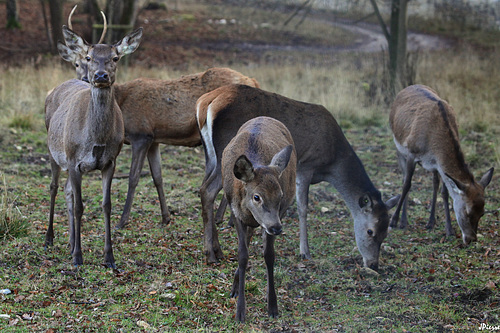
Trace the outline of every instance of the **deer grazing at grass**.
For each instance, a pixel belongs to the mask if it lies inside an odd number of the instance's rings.
[[[163,224],[168,224],[170,220],[170,215],[166,202],[161,171],[161,163],[159,143],[192,147],[201,145],[201,139],[196,120],[196,101],[202,95],[219,87],[230,84],[243,84],[258,87],[257,81],[229,68],[211,68],[204,72],[183,76],[177,79],[167,80],[140,78],[121,84],[115,84],[115,97],[122,111],[125,129],[125,143],[132,145],[132,158],[127,196],[122,215],[117,228],[123,228],[128,222],[135,192],[146,157],[147,157],[152,177],[158,194]],[[87,68],[83,57],[79,58],[77,54],[72,53],[73,57],[62,57],[75,65],[78,79],[85,79],[80,73],[82,68]],[[67,53],[68,46],[58,48],[61,54]],[[67,20],[71,25],[71,16],[75,7]],[[104,29],[101,41],[104,37]]]
[[[359,159],[331,113],[322,106],[297,101],[256,88],[242,85],[232,85],[219,88],[200,97],[197,103],[197,118],[205,150],[206,165],[205,174],[200,190],[204,228],[204,249],[207,262],[212,263],[223,257],[214,221],[213,206],[217,193],[222,189],[221,168],[222,152],[244,122],[259,116],[267,116],[281,121],[289,130],[293,138],[297,154],[296,193],[300,230],[300,253],[303,258],[310,258],[307,234],[307,212],[309,185],[327,181],[335,186],[346,202],[354,219],[355,236],[358,248],[363,257],[364,264],[369,268],[378,269],[380,247],[387,234],[389,222],[388,210],[396,204],[397,197],[391,199],[386,203],[382,202],[381,194],[372,183]]]
[[[282,232],[281,219],[292,202],[295,194],[296,158],[292,137],[285,125],[275,119],[267,117],[258,117],[248,121],[242,125],[236,135],[227,145],[222,154],[221,167],[224,192],[235,218],[234,222],[238,237],[238,268],[235,274],[231,293],[231,297],[238,297],[236,319],[241,322],[245,321],[246,308],[245,295],[245,275],[249,256],[247,248],[255,227],[262,226],[264,236],[264,256],[267,272],[267,290],[268,312],[269,316],[278,317],[277,299],[274,282],[274,266],[275,256],[274,245],[275,237]]]
[[[55,88],[45,100],[46,125],[48,134],[47,142],[52,173],[50,188],[51,201],[50,206],[49,226],[46,235],[46,246],[53,244],[53,229],[54,209],[61,169],[68,171],[69,176],[65,186],[65,193],[68,210],[70,229],[70,245],[74,266],[83,264],[81,244],[81,221],[84,209],[82,200],[81,183],[83,174],[95,170],[100,170],[102,175],[103,197],[102,205],[105,223],[105,264],[112,268],[116,267],[112,250],[110,224],[111,201],[110,196],[112,178],[115,170],[115,162],[124,140],[124,126],[120,109],[115,100],[113,85],[118,62],[121,57],[135,51],[139,45],[143,29],[138,29],[126,36],[115,45],[101,44],[90,45],[81,37],[63,25],[63,32],[69,52],[65,60],[85,57],[90,84],[75,79],[67,81]]]
[[[433,228],[435,221],[435,208],[440,179],[443,181],[442,194],[445,209],[446,221],[445,231],[448,237],[455,234],[452,228],[447,196],[451,195],[458,224],[462,232],[463,243],[467,245],[472,241],[476,241],[479,220],[484,213],[484,190],[492,179],[494,168],[489,169],[483,176],[480,181],[476,182],[466,163],[460,146],[456,116],[454,111],[450,105],[439,97],[435,91],[425,85],[413,85],[402,90],[397,96],[391,107],[390,118],[390,125],[392,130],[397,151],[398,161],[403,173],[404,183],[401,197],[391,221],[391,227],[397,227],[400,212],[402,207],[401,228],[405,228],[407,224],[407,195],[411,187],[411,181],[417,162],[425,169],[433,172],[433,195],[429,220],[426,228]]]

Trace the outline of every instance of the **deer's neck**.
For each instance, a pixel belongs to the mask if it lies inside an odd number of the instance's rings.
[[[113,122],[115,110],[114,109],[114,91],[113,87],[102,88],[98,88],[92,87],[91,92],[92,99],[88,110],[87,117],[87,121],[93,126],[89,126],[89,130],[95,133],[105,133],[109,131],[109,127]]]
[[[359,200],[363,195],[368,194],[373,197],[375,193],[379,193],[371,181],[361,161],[355,153],[353,149],[349,145],[349,149],[344,152],[345,155],[340,159],[338,163],[334,164],[330,173],[332,176],[328,181],[336,188],[346,203],[349,209],[353,214],[360,209]]]
[[[439,156],[439,159],[437,169],[443,179],[447,179],[446,174],[461,182],[465,184],[469,184],[474,182],[474,177],[465,161],[464,156],[460,148],[461,147],[455,147],[454,150],[447,151],[443,156]]]

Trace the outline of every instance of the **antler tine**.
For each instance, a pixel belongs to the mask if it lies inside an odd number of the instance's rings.
[[[103,18],[104,23],[103,24],[103,29],[102,34],[97,44],[101,44],[104,40],[107,29],[107,20],[105,15],[103,11],[101,11],[101,14]]]
[[[68,25],[69,29],[73,30],[71,20],[72,16],[75,11],[77,7],[77,5],[75,5],[71,11],[68,18]]]

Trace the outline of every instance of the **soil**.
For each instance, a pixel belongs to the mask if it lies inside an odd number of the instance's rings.
[[[133,55],[133,62],[145,66],[168,65],[179,69],[193,62],[205,66],[217,65],[217,58],[229,65],[234,62],[246,63],[263,61],[268,51],[299,51],[303,53],[326,54],[349,51],[368,52],[378,52],[388,47],[385,38],[377,25],[363,22],[355,24],[346,20],[333,20],[323,14],[313,12],[309,14],[309,18],[337,26],[360,35],[354,42],[348,45],[322,45],[288,34],[284,36],[282,31],[275,30],[265,36],[243,27],[238,27],[230,22],[222,23],[215,20],[206,13],[200,12],[186,14],[169,9],[154,9],[142,8],[138,16],[137,25],[144,27],[144,35],[140,51]],[[6,15],[0,15],[0,33],[2,40],[0,47],[0,63],[11,66],[29,63],[40,66],[53,57],[45,24],[43,12],[49,15],[48,7],[42,9],[41,2],[34,0],[18,1],[18,8],[22,29],[6,30]],[[439,37],[410,32],[408,38],[410,50],[436,49],[448,46],[448,42]],[[73,15],[73,29],[81,34],[88,40],[92,40],[92,32],[90,28],[88,15],[81,10]],[[65,2],[63,17],[67,17],[74,3]]]

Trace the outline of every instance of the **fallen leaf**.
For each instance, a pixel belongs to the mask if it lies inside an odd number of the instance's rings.
[[[135,324],[138,324],[136,325],[142,328],[145,328],[146,329],[151,327],[147,322],[143,321],[139,321]]]

